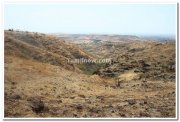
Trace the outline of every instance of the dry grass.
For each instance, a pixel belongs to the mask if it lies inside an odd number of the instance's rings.
[[[28,35],[30,39],[26,42],[22,41],[22,36],[16,34],[12,36],[11,33],[6,33],[19,41],[5,38],[5,111],[5,117],[121,117],[175,117],[175,80],[151,80],[147,78],[145,81],[139,77],[145,74],[141,72],[135,73],[133,69],[120,73],[118,78],[101,77],[98,75],[87,75],[78,70],[70,70],[65,67],[67,64],[61,59],[60,61],[62,65],[57,65],[51,64],[51,61],[43,62],[38,59],[28,58],[28,56],[34,56],[38,54],[36,53],[32,55],[28,54],[38,50],[40,54],[49,47],[50,53],[51,51],[53,57],[62,55],[62,58],[68,58],[67,53],[71,57],[76,57],[74,46],[68,44],[56,42],[53,36],[43,37],[47,42],[37,41],[37,40],[30,45],[32,42],[31,37],[41,39],[41,35],[36,35],[33,33],[28,33],[23,39]],[[168,46],[163,44],[163,51],[161,54],[167,55],[169,52],[166,50],[174,50],[172,45]],[[153,47],[143,51],[144,55],[148,52],[153,56],[158,58],[157,54],[154,56],[153,52],[157,51],[157,47],[153,49]],[[25,50],[17,49],[16,45],[23,45],[24,49],[29,49],[30,52],[26,53],[27,58],[23,56]],[[52,41],[54,40],[56,43],[64,46],[60,46],[62,50],[57,46],[56,45],[57,50],[55,50],[55,46]],[[121,82],[119,86],[116,85],[116,80],[119,79],[126,82]],[[82,56],[86,56],[85,52],[80,50],[78,55]],[[42,46],[49,41],[46,40],[51,40],[47,46]],[[136,56],[142,56],[142,53],[136,53]],[[42,55],[43,59],[50,58],[43,55]],[[74,66],[69,65],[70,69]],[[32,45],[38,43],[38,46]],[[57,52],[53,53],[52,49]],[[162,59],[164,62],[168,60]],[[171,58],[167,56],[166,59]],[[66,54],[62,51],[65,50]],[[56,61],[56,57],[53,61]]]

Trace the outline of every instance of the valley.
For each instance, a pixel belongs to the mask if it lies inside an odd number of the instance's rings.
[[[5,107],[4,114],[6,118],[31,117],[49,117],[72,118],[78,118],[82,117],[87,118],[107,117],[118,118],[140,118],[151,117],[156,118],[160,117],[165,118],[172,118],[176,116],[176,51],[176,46],[175,41],[162,41],[152,40],[130,35],[74,35],[52,34],[47,34],[32,32],[5,30],[4,47],[5,47],[4,66],[5,78],[4,85],[4,103]],[[74,63],[69,63],[67,59],[103,59],[110,58],[112,63],[104,63],[100,64],[92,63],[84,63],[80,64]]]

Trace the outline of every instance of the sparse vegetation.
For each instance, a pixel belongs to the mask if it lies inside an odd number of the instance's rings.
[[[91,75],[95,74],[99,74],[99,70],[102,68],[105,68],[106,64],[107,63],[82,63],[84,64],[79,64],[78,66],[80,69],[81,70],[87,74]]]
[[[165,43],[149,41],[141,41],[141,38],[134,36],[122,36],[118,35],[113,36],[103,35],[98,37],[98,43],[94,42],[73,44],[63,39],[51,35],[47,35],[39,33],[6,30],[5,33],[5,58],[4,67],[5,71],[4,92],[5,117],[115,117],[119,118],[148,117],[164,117],[168,118],[175,117],[175,104],[176,95],[175,88],[175,43],[171,42]],[[91,59],[108,58],[112,58],[112,64],[99,63],[72,64],[67,62],[67,59],[75,59],[77,58],[87,58]],[[86,36],[84,35],[77,35],[70,38],[78,39],[79,36]],[[92,36],[88,35],[87,36],[89,40],[94,40],[90,38]],[[108,42],[104,41],[105,38]]]

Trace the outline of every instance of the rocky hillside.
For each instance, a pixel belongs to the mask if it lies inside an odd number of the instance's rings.
[[[109,65],[100,70],[99,73],[103,75],[107,73],[107,74],[112,75],[118,75],[126,71],[131,70],[141,73],[141,78],[144,78],[154,80],[170,80],[174,81],[175,79],[175,42],[160,43],[158,42],[130,42],[132,43],[120,44],[115,44],[111,43],[107,48],[106,44],[100,46],[102,50],[100,51],[96,50],[95,53],[93,53],[93,50],[90,52],[99,56],[104,57],[102,58],[108,57],[112,59],[112,61],[111,65]],[[83,47],[82,45],[82,48],[87,49]]]
[[[90,55],[89,55],[81,49],[78,47],[72,44],[68,43],[66,43],[63,39],[57,38],[51,35],[47,35],[39,33],[29,32],[5,31],[5,56],[15,56],[27,59],[30,59],[38,61],[43,63],[47,63],[58,66],[64,67],[68,69],[72,69],[76,68],[71,64],[67,62],[69,58],[70,59],[73,59],[78,58],[76,59],[83,58],[94,58]]]
[[[146,39],[141,38],[137,36],[131,35],[120,35],[108,34],[110,35],[106,34],[101,34],[103,35],[99,34],[64,34],[54,33],[52,34],[56,36],[56,37],[65,39],[67,42],[78,43],[78,44],[83,43],[84,43],[88,44],[94,42],[94,43],[101,42],[122,42],[120,43],[125,42],[141,41],[145,41]]]
[[[175,42],[170,42],[166,43],[147,41],[140,41],[134,40],[133,42],[123,43],[118,43],[114,41],[102,42],[82,43],[78,45],[66,42],[66,40],[49,35],[39,33],[27,32],[16,32],[12,31],[5,31],[5,49],[4,72],[4,116],[9,118],[28,117],[44,117],[77,118],[81,117],[88,118],[102,117],[123,118],[151,118],[174,118],[176,115],[176,102],[175,59]],[[84,64],[80,65],[74,64],[70,64],[66,61],[69,59],[82,58],[112,58],[112,63],[108,64]]]

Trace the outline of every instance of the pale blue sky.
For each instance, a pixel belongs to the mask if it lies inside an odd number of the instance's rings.
[[[5,4],[4,9],[4,17],[5,29],[11,28],[30,31],[49,33],[59,32],[62,33],[77,33],[83,34],[83,33],[87,34],[91,33],[104,34],[120,34],[153,35],[175,35],[176,29],[176,4],[76,4],[67,4],[63,3],[59,4],[19,4]]]

